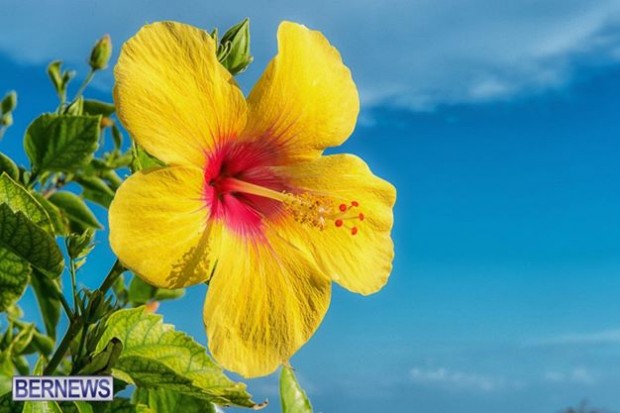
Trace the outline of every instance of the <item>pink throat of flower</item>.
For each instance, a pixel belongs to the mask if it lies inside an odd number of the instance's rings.
[[[210,211],[210,219],[221,221],[231,230],[241,235],[256,238],[262,237],[265,223],[285,215],[300,224],[320,230],[324,230],[330,226],[353,236],[357,235],[363,222],[366,218],[358,201],[346,200],[317,193],[297,190],[285,177],[278,174],[272,166],[277,164],[277,153],[272,147],[255,143],[241,143],[233,142],[221,146],[212,152],[208,158],[204,173],[204,184],[205,199]]]
[[[211,212],[210,219],[222,220],[228,227],[239,234],[250,236],[262,233],[263,227],[263,220],[275,217],[282,211],[282,203],[272,195],[287,190],[287,184],[285,180],[274,172],[269,166],[275,164],[275,151],[270,147],[254,143],[239,143],[233,142],[222,145],[214,150],[208,157],[204,172],[205,186],[205,199]],[[263,195],[259,194],[261,188],[267,192]]]

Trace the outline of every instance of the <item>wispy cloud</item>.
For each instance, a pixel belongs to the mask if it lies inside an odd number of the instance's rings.
[[[561,335],[554,337],[546,338],[534,341],[530,344],[546,346],[561,345],[591,345],[614,344],[620,343],[620,329],[610,329],[596,332],[584,333],[573,333]]]
[[[544,381],[551,383],[565,384],[570,383],[591,385],[596,383],[597,379],[596,375],[589,370],[581,367],[575,368],[569,371],[547,371],[543,377]]]
[[[452,370],[445,368],[419,368],[417,367],[410,370],[410,378],[414,383],[423,384],[439,385],[450,389],[473,390],[486,392],[490,392],[502,389],[515,384],[503,378],[476,374]]]
[[[302,7],[299,3],[282,0],[271,1],[267,7],[259,1],[221,2],[215,8],[208,2],[149,0],[97,0],[86,2],[79,0],[49,1],[5,0],[0,21],[0,51],[26,62],[42,62],[61,57],[77,62],[82,61],[94,39],[109,31],[118,43],[133,34],[144,22],[165,19],[181,20],[206,28],[229,25],[247,15],[252,19],[253,46],[258,58],[250,76],[257,77],[266,61],[275,52],[275,31],[279,21],[285,19],[296,20],[323,31],[341,51],[347,64],[352,68],[366,105],[389,104],[420,110],[428,110],[442,104],[495,101],[566,86],[583,65],[614,64],[620,60],[620,3],[616,0],[554,0],[507,2],[492,0],[475,0],[464,2],[445,0],[412,2],[408,0],[387,0],[383,2],[350,0],[339,1],[317,0],[312,7]]]

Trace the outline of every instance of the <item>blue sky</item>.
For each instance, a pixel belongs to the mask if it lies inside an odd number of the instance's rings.
[[[361,297],[336,288],[328,315],[319,332],[292,360],[318,412],[361,412],[472,413],[480,410],[506,413],[551,413],[587,398],[595,405],[620,410],[620,309],[620,168],[617,159],[620,148],[620,1],[507,1],[475,0],[459,6],[447,1],[357,1],[294,3],[281,1],[212,3],[148,1],[120,2],[0,0],[0,91],[15,89],[21,95],[14,128],[10,129],[0,148],[25,163],[20,147],[24,127],[40,112],[53,109],[55,101],[43,68],[50,59],[61,58],[84,73],[86,56],[94,39],[109,32],[117,46],[147,21],[174,19],[209,28],[227,26],[246,16],[251,17],[255,64],[239,79],[247,91],[275,51],[275,33],[279,20],[292,19],[325,32],[349,64],[362,95],[363,111],[353,137],[339,151],[353,152],[365,158],[377,174],[393,182],[399,190],[394,235],[397,256],[391,282],[375,296]],[[195,287],[181,302],[161,305],[167,320],[204,342],[201,315],[204,287]],[[82,276],[84,284],[96,285],[101,269],[113,260],[103,232],[96,254]],[[267,412],[278,412],[277,380],[273,377],[249,382],[256,399],[269,398],[273,402]],[[109,73],[97,79],[91,96],[107,99],[113,79]],[[22,304],[31,312],[35,311],[29,295]],[[188,308],[195,308],[195,316],[188,316]]]

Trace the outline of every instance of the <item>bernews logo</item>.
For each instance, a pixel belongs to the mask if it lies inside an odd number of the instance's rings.
[[[63,377],[41,376],[14,376],[13,381],[12,396],[14,401],[113,401],[113,381],[112,377],[104,376],[67,376]]]

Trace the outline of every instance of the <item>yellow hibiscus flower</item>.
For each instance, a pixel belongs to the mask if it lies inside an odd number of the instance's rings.
[[[267,375],[288,359],[315,333],[329,306],[332,280],[353,292],[367,294],[378,291],[387,281],[393,261],[393,246],[390,235],[396,191],[391,184],[374,176],[362,160],[352,155],[321,156],[325,148],[340,145],[353,131],[360,108],[356,87],[337,50],[320,33],[290,22],[281,23],[278,32],[279,51],[246,100],[229,72],[217,62],[215,41],[203,30],[173,21],[146,25],[124,45],[114,72],[116,81],[114,93],[119,118],[138,144],[168,165],[134,174],[120,186],[109,213],[111,246],[123,264],[151,284],[165,288],[177,288],[207,282],[209,286],[203,314],[210,351],[221,365],[246,377]]]

